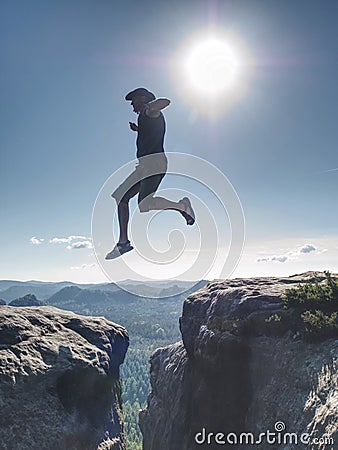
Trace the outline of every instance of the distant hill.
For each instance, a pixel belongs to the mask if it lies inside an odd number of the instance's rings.
[[[2,289],[0,292],[0,297],[5,299],[8,303],[9,302],[17,298],[22,297],[29,293],[34,295],[39,298],[44,299],[49,297],[53,294],[67,285],[71,285],[74,283],[68,282],[38,282],[34,281],[20,282],[21,281],[4,282],[0,281],[0,288]]]
[[[64,287],[55,293],[47,299],[45,300],[48,304],[57,306],[59,304],[63,304],[73,300],[81,291],[83,289],[75,285],[71,285],[73,286],[68,286]]]
[[[19,307],[34,306],[43,306],[44,304],[43,302],[37,299],[35,295],[31,294],[28,294],[20,298],[18,298],[14,300],[9,303],[9,306]]]
[[[206,280],[196,281],[194,285],[192,281],[170,280],[165,280],[141,282],[137,281],[127,280],[119,283],[121,288],[134,293],[138,296],[154,298],[158,298],[179,297],[184,296],[184,298],[191,293],[205,286],[209,282]]]
[[[30,293],[43,300],[48,298],[63,288],[70,286],[76,286],[80,288],[91,289],[100,289],[113,292],[119,290],[119,287],[114,283],[88,284],[79,284],[68,281],[54,282],[28,281],[0,280],[0,298],[4,299],[8,302],[12,301],[12,300]]]
[[[20,284],[25,282],[12,280],[0,280],[0,291],[3,291],[14,285]]]
[[[180,284],[182,285],[175,284],[172,286],[162,289],[159,296],[162,298],[166,298],[174,296],[182,296],[185,298],[192,293],[202,288],[206,285],[208,281],[204,280],[202,280],[182,292],[183,289],[191,285],[191,282],[186,282],[186,284]]]
[[[136,302],[141,298],[122,289],[116,288],[111,290],[101,289],[83,289],[76,286],[67,286],[62,289],[47,299],[45,300],[47,304],[56,306],[62,308],[78,310],[78,308],[88,307],[92,307],[99,304],[101,309],[105,305],[109,306],[114,303],[115,304],[120,302],[124,304],[128,304],[131,302]]]

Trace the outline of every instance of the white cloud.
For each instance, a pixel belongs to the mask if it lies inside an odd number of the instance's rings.
[[[85,248],[92,249],[93,247],[93,245],[91,241],[89,240],[85,240],[87,241],[81,241],[73,242],[70,246],[69,244],[66,248],[69,250],[77,249],[81,249]]]
[[[83,264],[80,266],[73,266],[69,268],[72,270],[85,270],[90,269],[97,266],[95,265],[97,264],[92,263],[94,264]]]
[[[333,169],[329,169],[318,172],[320,173],[325,173],[329,172],[338,171],[338,168],[331,168]]]
[[[280,262],[282,263],[288,260],[289,259],[288,257],[284,255],[279,255],[281,256],[276,256],[261,258],[259,258],[255,261],[260,262],[270,262],[268,261],[276,262]]]
[[[314,252],[318,252],[318,251],[317,247],[311,244],[306,244],[301,247],[295,250],[286,252],[285,254],[279,255],[270,256],[259,258],[256,259],[256,262],[278,262],[283,263],[289,260],[293,260],[297,259],[303,254],[308,254]]]
[[[53,244],[62,243],[67,243],[69,242],[68,238],[54,238],[49,240],[49,243]]]
[[[44,240],[45,239],[41,239],[34,237],[36,236],[34,236],[30,238],[30,242],[34,245],[40,245]]]
[[[299,248],[299,252],[302,253],[309,253],[317,250],[317,249],[314,245],[310,244],[307,244]]]
[[[78,239],[82,239],[87,240],[90,238],[83,236],[71,235],[73,236],[58,238],[56,237],[49,240],[49,243],[54,244],[66,243],[70,243],[72,241]]]
[[[238,265],[230,278],[239,277],[282,276],[288,276],[302,273],[308,271],[321,271],[328,270],[333,273],[338,273],[338,234],[333,235],[313,235],[306,238],[302,236],[286,237],[274,239],[263,238],[259,240],[255,239],[246,239],[244,252]],[[287,256],[289,251],[293,250],[292,254],[306,244],[313,245],[318,250],[307,253],[300,252],[296,257],[291,257],[284,263],[280,263],[276,261],[265,261],[257,262],[257,258],[264,259],[278,255]],[[83,272],[84,275],[92,272]]]

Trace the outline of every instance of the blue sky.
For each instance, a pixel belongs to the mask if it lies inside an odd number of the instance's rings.
[[[337,127],[338,105],[338,5],[336,1],[271,1],[265,0],[211,1],[37,1],[4,1],[0,5],[1,96],[0,109],[1,137],[1,249],[0,278],[53,280],[102,281],[107,280],[96,262],[91,245],[91,215],[95,200],[106,179],[120,167],[135,157],[135,135],[129,129],[128,122],[136,119],[124,97],[127,92],[139,86],[146,86],[157,95],[170,98],[172,103],[165,113],[167,123],[166,150],[191,154],[206,159],[224,172],[236,190],[243,207],[246,223],[246,241],[243,256],[233,276],[284,275],[314,269],[338,271],[338,211],[336,207],[338,180],[338,138]],[[229,36],[243,49],[245,90],[239,100],[231,101],[232,92],[210,101],[189,86],[175,61],[194,41],[203,40],[210,28]],[[214,109],[221,111],[211,119],[205,111]],[[117,267],[116,278],[123,278]],[[178,218],[172,214],[172,226]]]

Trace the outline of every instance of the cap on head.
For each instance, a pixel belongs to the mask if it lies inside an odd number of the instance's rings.
[[[147,101],[151,101],[156,99],[155,95],[151,92],[144,88],[138,88],[130,92],[125,96],[125,100],[130,101],[132,101],[133,97],[138,96],[143,96],[147,97]]]

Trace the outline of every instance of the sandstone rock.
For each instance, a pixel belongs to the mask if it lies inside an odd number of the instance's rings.
[[[119,367],[122,363],[128,346],[128,336],[125,329],[103,318],[81,316],[51,307],[33,307],[19,308],[3,306],[0,312],[0,450],[68,450],[125,449],[125,442],[121,412],[120,397]]]
[[[296,322],[292,312],[284,310],[281,295],[286,289],[312,279],[318,274],[310,272],[305,274],[282,278],[270,277],[209,282],[207,287],[189,296],[184,303],[180,326],[183,342],[156,351],[151,358],[151,391],[146,409],[140,413],[140,426],[143,434],[144,450],[192,450],[201,448],[216,449],[223,447],[215,441],[215,433],[233,433],[250,432],[257,439],[260,433],[275,432],[275,427],[286,426],[285,432],[297,434],[298,444],[288,443],[290,438],[279,432],[280,442],[271,445],[265,439],[257,448],[291,450],[295,448],[311,450],[338,448],[328,439],[335,440],[338,446],[338,339],[330,339],[317,343],[304,342],[295,332]],[[244,440],[242,444],[232,445],[233,449],[254,449],[252,442]],[[300,442],[302,433],[309,433],[309,443]],[[204,434],[213,433],[208,444],[206,440],[200,445]],[[268,320],[275,315],[282,317],[280,321]],[[320,443],[314,443],[316,439],[321,439]]]

